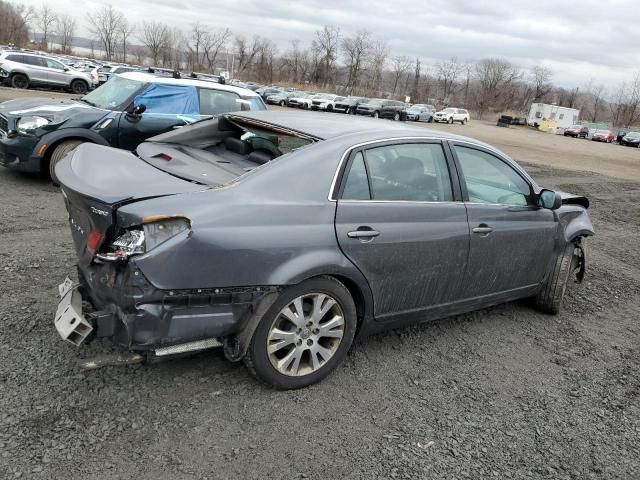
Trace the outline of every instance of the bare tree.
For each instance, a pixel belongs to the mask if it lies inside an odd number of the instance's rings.
[[[234,45],[235,53],[238,57],[237,64],[237,72],[244,75],[253,65],[256,56],[261,48],[262,42],[261,37],[255,35],[250,43],[248,43],[244,36],[236,36],[234,40]]]
[[[219,55],[225,48],[231,36],[231,31],[227,28],[216,32],[208,32],[204,37],[202,46],[204,54],[204,60],[206,60],[208,69],[211,73],[215,73],[215,64]]]
[[[416,58],[412,87],[411,92],[411,100],[414,104],[419,102],[419,90],[421,75],[421,63],[419,58]]]
[[[601,109],[602,109],[604,99],[605,89],[603,85],[593,85],[593,80],[590,80],[587,90],[588,94],[589,101],[588,105],[588,109],[590,113],[589,117],[592,123],[596,123]]]
[[[76,26],[76,22],[75,18],[66,14],[62,14],[57,16],[57,22],[58,36],[59,34],[61,48],[64,53],[71,53],[72,42],[75,32]]]
[[[352,37],[347,37],[342,40],[342,48],[346,62],[346,66],[348,70],[348,77],[346,85],[346,93],[350,95],[359,88],[360,79],[365,63],[368,59],[371,52],[372,45],[370,39],[370,33],[365,30],[361,30]]]
[[[640,121],[640,72],[634,76],[633,82],[627,83],[622,83],[615,94],[615,100],[610,103],[612,122],[614,126],[630,127]]]
[[[389,53],[388,44],[384,41],[379,40],[372,43],[370,59],[368,67],[369,74],[368,89],[372,92],[382,91],[382,74],[386,64]]]
[[[436,74],[442,89],[442,96],[444,101],[447,102],[449,98],[454,92],[454,88],[456,84],[458,77],[463,70],[463,65],[459,63],[458,59],[456,57],[452,57],[451,59],[439,62],[436,66]]]
[[[35,15],[34,7],[29,7],[19,4],[11,4],[0,0],[0,43],[7,44],[11,44],[19,46],[26,44],[29,40],[29,23]]]
[[[47,4],[45,2],[38,11],[37,18],[38,26],[42,32],[42,37],[41,41],[45,49],[48,48],[49,39],[49,35],[51,28],[55,23],[57,18],[55,13],[51,7]]]
[[[118,34],[121,51],[121,57],[123,62],[126,63],[129,43],[130,38],[133,34],[136,28],[135,24],[130,23],[126,18],[122,18],[118,30]]]
[[[463,66],[463,71],[465,80],[464,81],[464,106],[467,107],[469,103],[469,98],[471,83],[474,67],[473,61],[467,61]]]
[[[325,24],[321,30],[316,31],[316,35],[315,46],[318,51],[319,56],[322,60],[323,69],[322,74],[322,80],[325,85],[329,83],[334,69],[334,65],[337,59],[340,35],[340,30],[336,27],[326,25]]]
[[[107,60],[111,60],[114,58],[116,46],[118,42],[118,37],[121,26],[124,19],[122,13],[115,9],[110,5],[101,8],[89,15],[90,28],[92,32],[97,38],[98,41],[102,44],[105,54]]]
[[[397,90],[400,79],[405,76],[410,69],[412,63],[409,57],[405,56],[394,56],[392,63],[393,85],[392,94],[395,95]]]
[[[498,101],[506,89],[511,88],[513,83],[521,77],[521,72],[512,64],[508,61],[496,58],[482,59],[476,64],[475,71],[478,87],[476,98],[476,107],[479,119],[482,119],[483,115],[490,106],[497,106]]]
[[[165,48],[168,41],[169,28],[166,24],[159,22],[151,21],[153,22],[143,22],[140,40],[147,49],[152,59],[154,67],[158,65],[163,51]]]
[[[538,99],[542,100],[551,90],[551,86],[550,82],[553,72],[548,68],[540,66],[536,66],[531,69],[532,71],[532,77],[534,88],[534,99]]]

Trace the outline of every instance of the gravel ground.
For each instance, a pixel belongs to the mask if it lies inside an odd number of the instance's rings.
[[[573,162],[572,171],[556,169],[554,159],[559,139],[533,132],[541,163],[523,165],[543,185],[589,196],[592,202],[591,215],[598,233],[589,244],[590,257],[585,282],[568,290],[563,313],[556,317],[540,314],[523,303],[515,303],[359,340],[344,364],[324,382],[302,391],[276,392],[256,383],[242,366],[228,363],[219,350],[154,365],[110,368],[84,373],[77,368],[77,361],[109,347],[95,344],[78,350],[60,340],[53,327],[57,284],[74,270],[75,259],[61,196],[49,183],[0,169],[0,478],[87,479],[124,478],[233,479],[237,478],[386,479],[390,478],[427,479],[640,479],[640,241],[640,184],[622,172],[611,177],[580,171],[581,154],[563,156],[563,162]],[[509,129],[509,141],[529,159],[516,141],[519,129]],[[622,155],[631,154],[620,147],[598,144]],[[472,127],[489,135],[490,125]],[[523,145],[531,132],[520,131]],[[505,138],[501,130],[496,127],[495,139]],[[640,172],[639,156],[634,175]]]

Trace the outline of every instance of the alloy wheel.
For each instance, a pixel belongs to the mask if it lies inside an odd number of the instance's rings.
[[[336,353],[340,345],[345,332],[345,323],[343,310],[338,302],[329,295],[321,293],[309,293],[296,298],[288,304],[278,313],[267,335],[267,351],[271,364],[279,373],[289,376],[304,376],[315,372],[323,367]]]

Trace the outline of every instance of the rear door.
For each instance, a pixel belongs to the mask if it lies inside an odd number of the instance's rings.
[[[31,56],[24,55],[26,56],[22,56],[23,62],[27,65],[28,71],[27,71],[30,81],[34,83],[44,84],[49,82],[48,74],[48,70],[47,66],[46,61],[43,57]]]
[[[543,281],[550,263],[555,257],[554,253],[558,239],[559,230],[553,211],[538,207],[529,181],[511,166],[508,161],[495,153],[477,146],[461,143],[453,143],[463,195],[467,209],[471,234],[468,269],[464,288],[466,297],[471,298],[533,287]]]
[[[419,313],[431,307],[457,301],[463,294],[461,288],[466,268],[469,243],[469,232],[465,207],[459,200],[460,191],[451,181],[450,166],[440,142],[396,143],[371,146],[352,152],[340,190],[336,216],[336,233],[341,248],[345,254],[362,272],[370,284],[374,297],[375,316],[379,321],[410,313]]]

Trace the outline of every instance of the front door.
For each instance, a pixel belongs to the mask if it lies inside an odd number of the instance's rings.
[[[336,216],[336,233],[341,249],[364,275],[368,281],[374,295],[374,312],[377,320],[386,320],[398,315],[421,312],[429,308],[453,302],[462,296],[461,284],[466,270],[469,241],[469,233],[465,205],[455,199],[448,167],[441,142],[428,143],[398,143],[372,147],[354,152],[349,161],[339,197]]]
[[[462,144],[453,144],[458,163],[463,193],[465,197],[471,235],[468,269],[464,289],[466,298],[512,292],[517,296],[518,290],[534,288],[543,281],[551,263],[555,258],[555,248],[560,231],[553,211],[537,206],[530,183],[505,160],[487,150]]]
[[[68,86],[70,82],[70,74],[65,71],[65,66],[61,62],[48,58],[46,58],[47,67],[49,83],[62,86]]]

